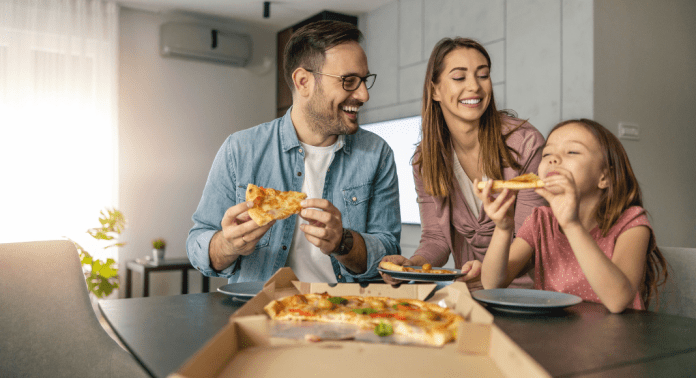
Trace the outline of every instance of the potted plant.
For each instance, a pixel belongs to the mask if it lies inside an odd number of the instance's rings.
[[[166,245],[166,241],[162,238],[158,238],[152,241],[153,249],[153,255],[154,263],[157,264],[162,260],[164,259],[165,249]]]
[[[105,261],[95,258],[74,240],[67,238],[74,243],[79,253],[87,286],[91,296],[101,299],[111,294],[113,290],[119,287],[118,267],[114,259],[108,257]],[[125,245],[125,243],[113,242],[125,227],[126,222],[122,213],[115,209],[101,210],[99,221],[102,227],[88,229],[87,233],[95,239],[100,240],[111,242],[103,248],[106,249]]]

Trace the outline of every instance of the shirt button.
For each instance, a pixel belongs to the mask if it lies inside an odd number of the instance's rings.
[[[343,278],[342,275],[339,274],[337,277],[339,278],[337,279],[342,279]]]
[[[352,201],[355,202],[357,201],[357,198],[356,197],[352,197]]]
[[[282,247],[283,250],[286,250],[287,248],[284,244]]]
[[[300,147],[299,152],[302,153],[303,151],[302,147],[301,149]]]
[[[302,172],[297,172],[297,176],[301,176],[302,174]]]

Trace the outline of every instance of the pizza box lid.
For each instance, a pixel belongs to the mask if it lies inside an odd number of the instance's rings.
[[[382,295],[404,298],[426,298],[437,285],[402,285],[396,288],[383,284],[321,284],[300,282],[290,268],[282,268],[270,279],[259,293],[231,316],[230,323],[222,329],[176,372],[169,376],[175,378],[223,377],[305,377],[309,375],[353,378],[357,376],[398,376],[404,378],[430,376],[551,377],[548,373],[494,324],[492,315],[472,298],[465,283],[455,282],[437,292],[427,301],[445,304],[467,320],[459,328],[457,341],[439,348],[426,346],[379,344],[350,341],[324,341],[316,343],[270,337],[269,320],[262,307],[274,299],[294,294],[326,291],[333,295]]]

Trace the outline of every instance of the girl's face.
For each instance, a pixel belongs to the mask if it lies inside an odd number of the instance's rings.
[[[490,77],[490,68],[484,55],[474,48],[458,48],[448,53],[443,62],[444,68],[439,78],[439,82],[433,88],[433,100],[439,102],[446,122],[450,126],[463,121],[477,126],[480,119],[489,105],[492,92],[492,83]]]
[[[604,164],[603,154],[599,143],[592,133],[579,123],[572,123],[561,127],[550,134],[542,153],[542,160],[539,166],[539,175],[543,178],[558,174],[557,168],[565,169],[572,174],[579,194],[593,193],[595,191],[600,191],[607,187],[608,181]]]

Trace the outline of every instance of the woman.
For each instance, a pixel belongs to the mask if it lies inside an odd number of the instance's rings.
[[[456,266],[469,273],[460,280],[468,281],[471,289],[480,288],[480,267],[492,235],[495,225],[482,209],[481,201],[474,195],[473,180],[508,179],[526,173],[536,173],[541,159],[541,152],[544,142],[543,136],[532,125],[497,110],[490,77],[491,61],[486,49],[474,40],[463,38],[445,38],[438,42],[430,56],[425,77],[422,116],[422,139],[413,157],[412,164],[421,216],[422,232],[420,244],[415,253],[410,259],[400,256],[386,256],[383,261],[390,261],[402,265],[422,265],[443,266],[447,261],[451,252]],[[544,200],[532,190],[518,192],[515,207],[515,232],[534,207],[545,205]],[[525,268],[521,274],[510,287],[532,287],[532,281]],[[383,273],[384,281],[393,284],[401,282]]]

